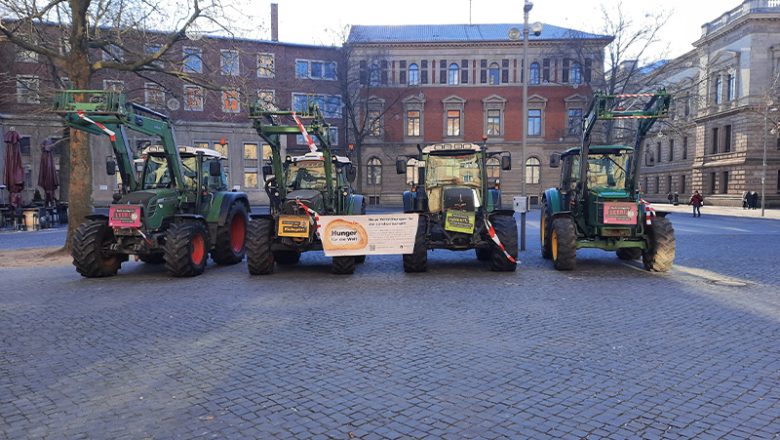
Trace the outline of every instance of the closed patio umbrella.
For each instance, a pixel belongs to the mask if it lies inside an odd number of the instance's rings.
[[[6,145],[5,158],[5,165],[3,177],[3,181],[10,195],[10,204],[15,208],[20,208],[22,204],[21,193],[24,188],[24,171],[20,148],[20,137],[17,131],[12,130],[4,133],[4,141]]]
[[[38,180],[38,185],[44,190],[45,196],[45,206],[51,206],[57,201],[54,197],[54,193],[58,187],[59,183],[53,156],[54,142],[48,137],[41,145],[42,154],[41,155],[40,166]]]

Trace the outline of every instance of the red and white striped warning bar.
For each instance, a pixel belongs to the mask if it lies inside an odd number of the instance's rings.
[[[487,218],[485,218],[485,223],[488,230],[488,234],[491,239],[499,248],[504,254],[509,261],[516,264],[516,259],[512,255],[508,253],[504,246],[500,241],[497,235],[493,226]]]
[[[97,126],[98,127],[107,134],[109,135],[110,141],[115,142],[116,140],[116,133],[106,127],[102,124],[95,121],[86,116],[82,110],[77,111],[77,115],[82,119]]]
[[[652,217],[656,217],[656,214],[655,210],[650,203],[645,200],[644,199],[640,198],[640,204],[644,206],[645,214],[645,219],[646,225],[651,225],[652,223]]]
[[[306,211],[314,225],[317,234],[321,239],[320,233],[319,214],[315,211],[306,205],[298,199],[296,199],[296,204],[300,207]]]
[[[303,136],[306,142],[309,147],[310,152],[314,152],[318,150],[312,138],[308,133],[300,119],[293,111],[292,116]]]

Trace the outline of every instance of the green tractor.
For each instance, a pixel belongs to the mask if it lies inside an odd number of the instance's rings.
[[[629,260],[642,259],[645,269],[657,272],[666,272],[671,268],[675,255],[675,239],[673,227],[666,217],[667,213],[656,211],[639,196],[639,178],[641,149],[645,136],[656,121],[667,116],[671,98],[665,91],[649,94],[613,95],[596,94],[583,121],[582,145],[551,156],[550,167],[562,167],[560,187],[547,189],[542,198],[540,225],[541,252],[544,259],[552,259],[557,270],[573,270],[576,266],[576,250],[582,248],[594,248],[615,252],[620,259]],[[597,120],[617,120],[634,119],[639,120],[634,146],[616,145],[590,145],[591,132]]]
[[[177,277],[197,276],[203,272],[209,255],[217,264],[228,265],[242,261],[245,254],[245,240],[250,206],[245,193],[228,191],[226,178],[221,165],[223,158],[219,153],[208,149],[177,146],[172,125],[166,116],[137,104],[127,102],[124,94],[108,91],[71,90],[57,92],[53,110],[62,116],[69,127],[95,135],[108,135],[115,157],[107,159],[106,170],[110,176],[119,172],[122,187],[115,193],[107,214],[91,214],[75,231],[72,249],[73,262],[78,272],[85,277],[114,276],[131,254],[148,264],[164,264],[170,274]],[[160,145],[148,147],[142,153],[143,161],[138,165],[128,144],[126,130],[132,130],[146,135],[159,137]]]
[[[427,253],[428,249],[469,250],[474,249],[478,260],[488,261],[493,271],[514,271],[516,267],[518,232],[513,210],[501,209],[501,189],[489,187],[486,163],[490,158],[500,157],[501,170],[511,170],[511,155],[504,152],[488,152],[485,144],[480,145],[471,143],[456,144],[444,143],[418,148],[418,155],[396,159],[396,170],[399,175],[412,170],[411,189],[403,193],[404,213],[419,213],[419,221],[413,253],[403,255],[403,266],[407,273],[427,271]],[[409,159],[414,163],[409,167]]]
[[[269,214],[253,215],[248,228],[247,263],[251,275],[264,275],[273,273],[276,264],[291,265],[298,263],[302,252],[324,249],[318,233],[318,215],[365,215],[366,203],[362,195],[355,194],[351,186],[356,176],[356,170],[348,157],[334,154],[331,145],[329,127],[317,105],[310,105],[307,112],[266,110],[260,104],[250,108],[250,117],[258,134],[270,147],[271,153],[270,164],[263,167],[265,189],[270,201]],[[303,135],[309,145],[310,152],[299,156],[281,156],[281,135]],[[332,272],[336,274],[353,274],[356,264],[365,262],[365,256],[339,256],[332,259]],[[309,133],[320,143],[318,149]]]

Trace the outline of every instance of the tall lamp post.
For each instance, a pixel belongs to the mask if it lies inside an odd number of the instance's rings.
[[[770,112],[774,112],[778,110],[776,107],[769,108],[773,103],[771,99],[767,99],[765,102],[766,106],[764,115],[763,142],[762,166],[761,189],[761,216],[765,217],[765,187],[767,163],[767,145],[768,123]],[[776,123],[772,130],[773,135],[777,133]]]

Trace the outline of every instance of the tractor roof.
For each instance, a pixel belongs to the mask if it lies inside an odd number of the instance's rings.
[[[225,158],[220,153],[211,149],[179,145],[178,148],[180,155],[194,156],[200,153],[208,157],[215,157],[220,159]],[[152,145],[143,150],[142,155],[162,155],[166,153],[165,148],[160,145]]]
[[[321,161],[324,160],[323,152],[310,152],[305,154],[301,156],[295,156],[291,157],[292,162],[296,162],[310,160],[317,160]],[[333,155],[333,157],[337,163],[343,165],[351,163],[351,160],[345,156]]]
[[[634,148],[629,146],[623,145],[591,145],[589,148],[589,153],[600,154],[609,154],[614,153],[629,152],[634,150]],[[580,153],[580,147],[573,147],[563,152],[562,155],[564,157]]]
[[[462,151],[469,151],[478,152],[482,150],[482,148],[480,145],[472,143],[442,143],[438,144],[435,144],[424,147],[422,150],[423,154],[442,152],[442,153]]]

